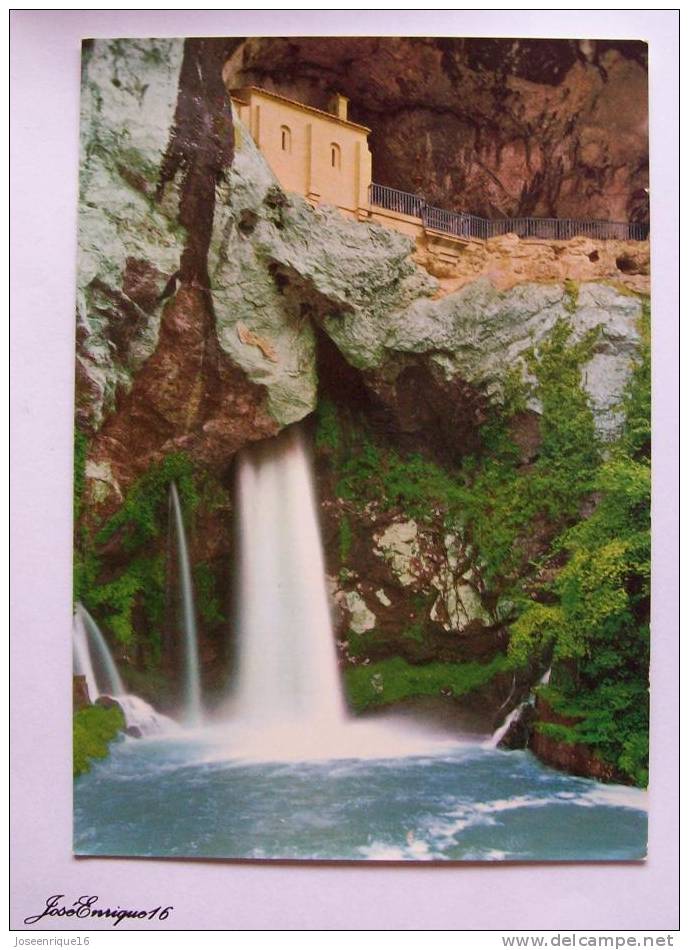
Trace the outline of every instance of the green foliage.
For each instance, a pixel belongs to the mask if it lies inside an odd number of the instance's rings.
[[[402,630],[401,637],[421,643],[424,641],[425,633],[425,624],[423,619],[418,619],[408,625]]]
[[[622,751],[618,757],[618,765],[633,781],[637,786],[646,787],[648,783],[649,738],[648,733],[648,712],[643,706],[645,714],[639,724],[640,728],[628,736],[623,743]]]
[[[575,519],[582,499],[591,491],[599,457],[594,421],[588,398],[581,385],[581,367],[591,355],[596,333],[588,334],[582,341],[572,342],[572,327],[564,320],[555,325],[548,339],[525,354],[526,365],[537,381],[532,394],[543,405],[540,425],[541,443],[536,461],[526,469],[521,464],[509,431],[510,414],[525,404],[526,394],[513,377],[508,408],[488,426],[485,435],[486,456],[465,462],[465,487],[458,492],[459,511],[469,534],[481,553],[486,581],[500,591],[509,590],[515,577],[523,572],[529,560],[529,544],[535,525],[540,524],[545,536]]]
[[[183,512],[187,515],[197,507],[199,499],[194,477],[193,464],[186,454],[176,453],[168,456],[160,463],[151,467],[134,485],[117,513],[105,524],[96,537],[96,544],[103,545],[117,534],[122,534],[124,551],[131,552],[158,536],[162,525],[167,525],[167,519],[160,514],[167,509],[171,482],[176,484]]]
[[[511,667],[509,662],[503,655],[486,664],[474,663],[459,664],[436,662],[420,665],[411,665],[399,656],[375,663],[353,667],[347,670],[345,676],[346,689],[350,704],[358,712],[370,707],[390,704],[410,697],[448,695],[459,697],[487,683],[495,676]]]
[[[576,282],[570,278],[566,278],[564,282],[565,294],[565,308],[570,314],[574,314],[577,307],[579,292],[579,288]]]
[[[378,447],[364,428],[348,456],[340,466],[337,492],[339,496],[362,507],[372,500],[386,510],[400,507],[409,516],[421,521],[428,520],[436,507],[449,512],[459,501],[460,497],[458,480],[440,466],[418,454],[402,455],[389,446]]]
[[[216,577],[211,565],[205,561],[194,566],[193,571],[193,577],[196,602],[200,617],[208,625],[223,624],[226,620],[221,601],[218,594]]]
[[[609,448],[608,458],[595,473],[592,486],[600,498],[593,515],[564,531],[553,546],[567,558],[553,585],[555,604],[532,603],[511,627],[510,654],[521,662],[532,656],[550,652],[557,660],[576,659],[576,681],[568,683],[563,696],[555,697],[560,709],[576,690],[580,722],[569,730],[567,741],[584,742],[638,784],[647,782],[648,686],[650,589],[650,343],[647,330],[649,316],[645,311],[642,329],[643,343],[639,359],[622,401],[626,416],[620,440]]]
[[[635,459],[650,459],[651,447],[651,361],[650,316],[649,304],[645,302],[639,327],[641,338],[640,357],[629,385],[626,391],[623,405],[625,420],[622,436],[622,446],[628,456]]]
[[[335,417],[331,403],[319,410],[320,442],[338,446],[333,462],[337,476],[337,494],[361,509],[372,502],[383,510],[401,509],[407,516],[421,522],[444,517],[447,527],[458,531],[478,549],[483,579],[498,595],[507,594],[518,606],[521,597],[520,578],[528,570],[533,554],[533,536],[537,528],[541,546],[578,518],[581,501],[592,491],[600,456],[592,412],[581,382],[581,367],[591,356],[597,333],[593,332],[574,342],[569,322],[562,320],[555,325],[548,338],[523,356],[535,384],[530,388],[522,381],[520,369],[513,367],[503,382],[504,407],[496,408],[482,430],[482,452],[464,460],[461,468],[447,469],[419,454],[403,454],[371,430],[365,420],[354,420],[345,413]],[[540,424],[541,443],[536,460],[529,466],[523,465],[510,429],[516,415],[524,410],[530,398],[538,398],[543,408]]]
[[[85,470],[88,451],[88,438],[86,434],[79,429],[75,427],[74,434],[73,479],[73,521],[76,529],[81,516],[83,494],[85,485]]]
[[[76,537],[73,555],[73,599],[75,604],[80,601],[85,603],[89,592],[96,584],[100,568],[100,561],[91,548],[84,540]]]
[[[319,401],[315,415],[316,419],[315,444],[317,449],[323,449],[335,453],[339,451],[341,439],[341,429],[336,406],[328,399],[324,398]]]
[[[346,515],[342,515],[338,528],[339,542],[339,553],[341,566],[346,565],[352,547],[353,537],[351,523]]]
[[[106,707],[94,705],[82,709],[75,713],[73,720],[73,775],[76,777],[89,771],[93,759],[101,759],[107,757],[109,745],[125,727],[125,719],[119,706]]]
[[[553,643],[557,643],[562,656],[576,656],[576,645],[569,643],[562,607],[558,605],[545,604],[536,602],[528,606],[512,625],[509,647],[509,653],[516,660],[526,663],[535,655],[546,655],[551,652]]]
[[[507,369],[502,381],[501,414],[504,418],[511,418],[518,413],[525,411],[528,407],[528,390],[523,380],[522,369],[518,364]]]
[[[135,637],[133,618],[135,608],[140,602],[144,610],[150,634],[148,640],[156,658],[161,648],[160,630],[165,618],[165,563],[162,555],[136,557],[129,561],[125,569],[115,579],[100,584],[94,583],[84,591],[84,602],[88,609],[101,618],[120,643],[130,646]]]
[[[503,403],[482,427],[482,448],[458,468],[447,469],[422,456],[403,454],[361,420],[327,406],[322,437],[332,448],[338,494],[359,510],[372,504],[382,510],[398,510],[419,521],[443,521],[474,547],[483,580],[490,592],[513,603],[509,661],[518,664],[551,658],[566,702],[579,695],[579,723],[568,732],[569,741],[584,742],[638,784],[645,782],[650,554],[650,360],[649,313],[645,307],[640,329],[643,347],[623,401],[625,421],[619,443],[600,447],[589,400],[582,386],[582,369],[594,351],[597,329],[575,341],[569,320],[559,320],[547,338],[522,357],[533,383],[526,386],[516,366],[503,382]],[[355,709],[437,689],[433,665],[409,667],[398,657],[399,666],[358,666],[346,673]],[[534,398],[541,404],[540,444],[530,464],[524,464],[511,432],[519,416]],[[567,310],[576,311],[579,290],[575,282],[566,282]],[[582,521],[582,503],[596,503],[594,514]],[[350,653],[358,656],[359,640],[350,635]],[[420,632],[413,626],[403,634],[416,637]]]
[[[558,688],[539,689],[539,693],[557,714],[578,720],[570,725],[546,722],[537,722],[537,731],[559,742],[586,745],[603,760],[611,764],[627,776],[637,785],[646,786],[648,782],[648,691],[642,682],[605,682],[595,689],[580,691],[574,698]]]
[[[75,599],[81,600],[103,626],[121,644],[131,647],[137,638],[136,629],[145,630],[144,639],[146,663],[155,665],[159,662],[162,644],[161,632],[165,619],[167,589],[166,554],[161,549],[170,524],[169,490],[172,481],[176,484],[184,517],[189,520],[200,507],[206,512],[227,506],[226,494],[219,484],[209,477],[196,473],[190,459],[185,454],[175,453],[153,466],[132,486],[119,510],[97,530],[92,541],[82,536],[75,552]],[[211,567],[203,564],[195,567],[195,580],[199,613],[208,624],[221,623],[224,618]],[[102,548],[115,542],[128,556],[125,566],[106,572]]]

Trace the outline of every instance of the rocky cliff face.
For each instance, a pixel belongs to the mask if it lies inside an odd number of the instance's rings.
[[[575,296],[565,283],[522,283],[500,292],[489,279],[479,279],[445,295],[433,277],[413,263],[411,242],[380,226],[350,222],[330,208],[314,209],[299,196],[284,194],[244,129],[232,164],[215,185],[209,222],[206,289],[195,274],[185,280],[179,266],[198,237],[180,223],[187,179],[173,177],[161,190],[158,177],[174,128],[176,85],[183,58],[179,42],[156,46],[156,59],[167,63],[161,74],[144,48],[123,59],[114,47],[99,43],[88,63],[84,118],[78,354],[78,408],[82,424],[98,432],[89,468],[119,496],[135,475],[166,452],[181,450],[219,467],[246,441],[267,436],[309,414],[317,403],[316,331],[325,333],[400,431],[424,441],[424,432],[437,430],[448,452],[460,455],[482,420],[485,400],[500,397],[502,377],[527,348],[545,337],[559,317],[570,317],[578,334],[600,324],[602,337],[585,375],[603,429],[614,425],[613,405],[623,385],[636,340],[637,298],[600,284],[584,284]],[[155,72],[155,82],[145,83],[147,68]]]
[[[370,127],[375,182],[424,195],[431,204],[488,216],[530,215],[643,221],[647,214],[647,73],[645,44],[566,40],[526,40],[370,37],[291,38],[287,39],[247,39],[240,44],[224,70],[230,87],[253,83],[324,109],[333,91],[350,96],[352,119]]]
[[[640,298],[624,283],[618,260],[639,250],[617,247],[602,263],[595,247],[550,249],[559,266],[543,275],[513,267],[509,281],[494,280],[486,263],[449,286],[418,264],[411,241],[378,225],[358,223],[282,191],[245,129],[231,120],[220,76],[261,80],[281,75],[280,90],[295,95],[338,88],[352,96],[356,118],[377,122],[382,168],[399,169],[398,185],[424,191],[440,204],[452,204],[459,194],[476,196],[472,210],[577,214],[586,194],[588,214],[626,217],[631,206],[614,204],[611,188],[632,189],[644,179],[633,157],[645,148],[639,116],[622,112],[610,128],[610,103],[621,82],[640,91],[646,79],[643,64],[628,49],[600,49],[590,56],[571,44],[533,61],[518,44],[504,62],[500,50],[432,41],[376,41],[366,61],[367,40],[352,48],[344,39],[318,53],[311,41],[275,41],[275,61],[267,63],[265,41],[95,41],[85,61],[77,330],[77,421],[88,438],[83,519],[101,521],[119,511],[136,481],[169,456],[179,453],[227,489],[236,450],[311,415],[325,396],[335,406],[364,412],[401,451],[420,453],[437,465],[455,464],[480,445],[483,424],[515,375],[530,381],[526,354],[544,343],[561,320],[571,324],[574,342],[598,333],[581,371],[600,433],[608,438],[619,422],[619,402],[639,340]],[[438,509],[421,519],[398,507],[352,506],[339,492],[331,458],[321,451],[317,458],[329,573],[343,661],[359,663],[351,633],[368,660],[394,653],[412,660],[485,661],[504,650],[509,606],[490,588],[475,549]],[[192,543],[193,559],[226,582],[231,546],[231,510],[227,502],[207,504]],[[534,397],[515,420],[514,438],[526,469],[538,452],[540,403]],[[109,579],[127,562],[127,541],[116,535],[99,553]],[[426,150],[412,162],[430,176],[418,187],[408,180],[413,156],[392,132],[393,120]],[[611,144],[615,128],[629,148],[624,160]],[[218,660],[218,647],[207,640],[202,655],[209,664]],[[515,168],[526,165],[530,178],[517,189]],[[490,260],[510,258],[509,243],[502,242]],[[515,684],[500,681],[496,707]],[[566,131],[576,110],[590,117]],[[132,613],[134,625],[146,623],[138,606]],[[332,71],[325,80],[325,54],[332,56]],[[588,191],[580,185],[592,167]]]

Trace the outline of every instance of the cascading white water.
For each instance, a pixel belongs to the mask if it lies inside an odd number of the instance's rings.
[[[535,694],[532,692],[526,700],[511,710],[500,726],[496,729],[487,743],[488,747],[496,748],[507,733],[511,725],[520,719],[526,707],[534,705],[535,701]],[[548,685],[550,681],[552,669],[549,667],[539,680],[537,685]],[[513,694],[516,680],[513,678],[513,683],[508,700]]]
[[[172,483],[170,489],[170,499],[174,522],[178,563],[180,599],[180,609],[184,640],[185,696],[185,719],[188,725],[196,726],[202,722],[203,717],[198,650],[198,639],[192,578],[184,522],[177,487]]]
[[[234,706],[235,716],[246,722],[299,723],[312,731],[341,725],[347,717],[340,683],[325,578],[325,568],[309,461],[299,431],[292,429],[273,439],[242,452],[238,461],[237,494],[239,509],[239,586],[237,616],[239,639],[239,675]]]
[[[73,640],[74,670],[76,674],[85,676],[90,700],[93,704],[99,696],[108,696],[114,698],[122,709],[128,727],[135,727],[140,734],[146,736],[168,733],[178,728],[173,720],[159,713],[142,698],[127,693],[112,656],[100,628],[82,604],[77,604],[74,619],[74,636]],[[96,660],[95,665],[91,648],[95,648]]]
[[[394,717],[353,720],[348,714],[339,675],[315,496],[309,457],[299,429],[292,427],[275,438],[244,449],[237,460],[238,570],[236,621],[238,640],[238,663],[229,703],[214,734],[217,743],[208,749],[207,762],[236,758],[255,760],[318,760],[338,758],[393,758],[426,753],[457,746],[458,739]]]
[[[487,744],[487,747],[496,748],[507,733],[513,723],[519,720],[522,714],[524,709],[528,704],[528,702],[524,702],[515,707],[507,716],[501,725],[495,730]]]
[[[91,702],[95,701],[99,694],[95,673],[91,659],[87,633],[83,615],[85,610],[78,604],[74,617],[73,646],[74,673],[85,677],[89,698]]]
[[[125,689],[117,668],[102,633],[97,624],[82,604],[78,604],[76,608],[77,621],[83,632],[87,658],[85,662],[88,670],[89,666],[95,695],[91,695],[92,702],[98,695],[106,694],[114,697],[125,694]],[[95,648],[95,667],[99,672],[94,673],[93,655],[91,645]]]
[[[118,695],[116,699],[122,710],[128,727],[134,727],[143,736],[167,735],[179,731],[179,726],[172,719],[160,713],[142,698],[132,694]]]

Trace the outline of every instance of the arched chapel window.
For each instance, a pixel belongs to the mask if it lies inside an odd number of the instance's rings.
[[[336,143],[332,143],[330,147],[331,153],[331,167],[335,169],[340,169],[341,165],[341,152],[340,147]]]
[[[283,151],[290,152],[291,150],[291,132],[289,127],[283,125],[281,128],[281,147]]]

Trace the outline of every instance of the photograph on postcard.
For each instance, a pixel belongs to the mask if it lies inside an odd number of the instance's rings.
[[[151,857],[376,861],[638,861],[646,857],[650,622],[650,311],[647,47],[634,40],[337,37],[84,40],[82,51],[74,466],[73,752],[75,854]]]

